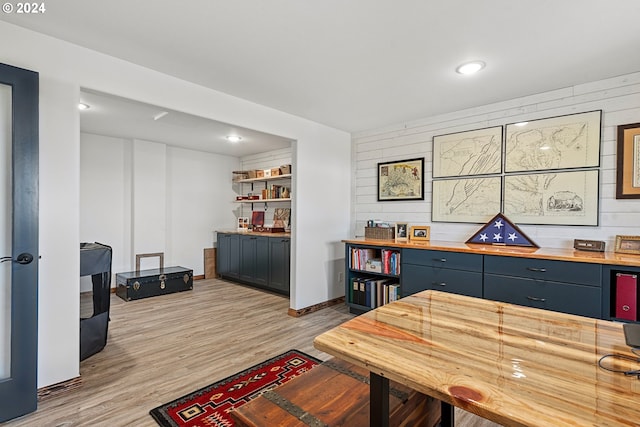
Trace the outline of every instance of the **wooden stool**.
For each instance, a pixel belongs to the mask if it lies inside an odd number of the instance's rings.
[[[274,427],[333,426],[364,427],[369,426],[369,374],[367,370],[337,359],[331,359],[306,373],[272,390],[267,391],[230,413],[236,427]],[[390,426],[417,426],[432,427],[438,424],[440,417],[440,402],[390,380]]]

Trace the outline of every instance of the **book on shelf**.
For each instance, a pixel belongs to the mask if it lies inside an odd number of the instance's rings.
[[[399,285],[394,279],[388,278],[356,277],[352,277],[350,285],[349,300],[351,303],[371,308],[375,308],[397,300],[399,297]]]
[[[396,275],[400,275],[400,252],[396,250],[383,249],[381,254],[382,256],[382,272],[385,274]]]
[[[350,265],[352,269],[359,270],[366,270],[367,260],[376,258],[376,250],[371,248],[351,248],[351,256]]]

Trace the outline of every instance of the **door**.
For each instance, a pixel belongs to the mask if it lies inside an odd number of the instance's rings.
[[[6,65],[0,64],[0,302],[2,309],[0,313],[0,422],[35,411],[37,403],[37,319],[38,247],[38,73]]]

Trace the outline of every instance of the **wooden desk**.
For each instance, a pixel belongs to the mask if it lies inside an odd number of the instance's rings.
[[[614,353],[633,356],[625,343],[621,324],[617,323],[429,290],[413,295],[363,314],[317,337],[313,343],[317,349],[371,370],[371,425],[389,425],[383,395],[390,379],[443,401],[443,423],[453,423],[451,404],[506,426],[640,426],[640,380],[633,376],[610,372],[598,367],[598,360],[605,354]],[[627,370],[640,369],[639,362],[607,362],[609,366]]]

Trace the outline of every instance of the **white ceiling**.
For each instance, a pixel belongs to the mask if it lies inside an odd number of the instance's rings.
[[[237,157],[258,153],[266,152],[291,146],[291,140],[285,138],[192,115],[111,95],[84,89],[81,93],[81,102],[91,106],[88,110],[81,111],[80,122],[82,132],[128,139],[139,139],[165,143],[172,146]],[[236,143],[231,143],[225,137],[229,135],[241,136],[242,140]]]
[[[640,0],[305,0],[193,0],[182,2],[159,0],[57,0],[46,3],[46,13],[38,15],[0,14],[1,19],[248,100],[351,132],[364,130],[630,73],[640,71]],[[487,67],[475,76],[460,76],[453,71],[461,62],[478,59],[487,62]]]

